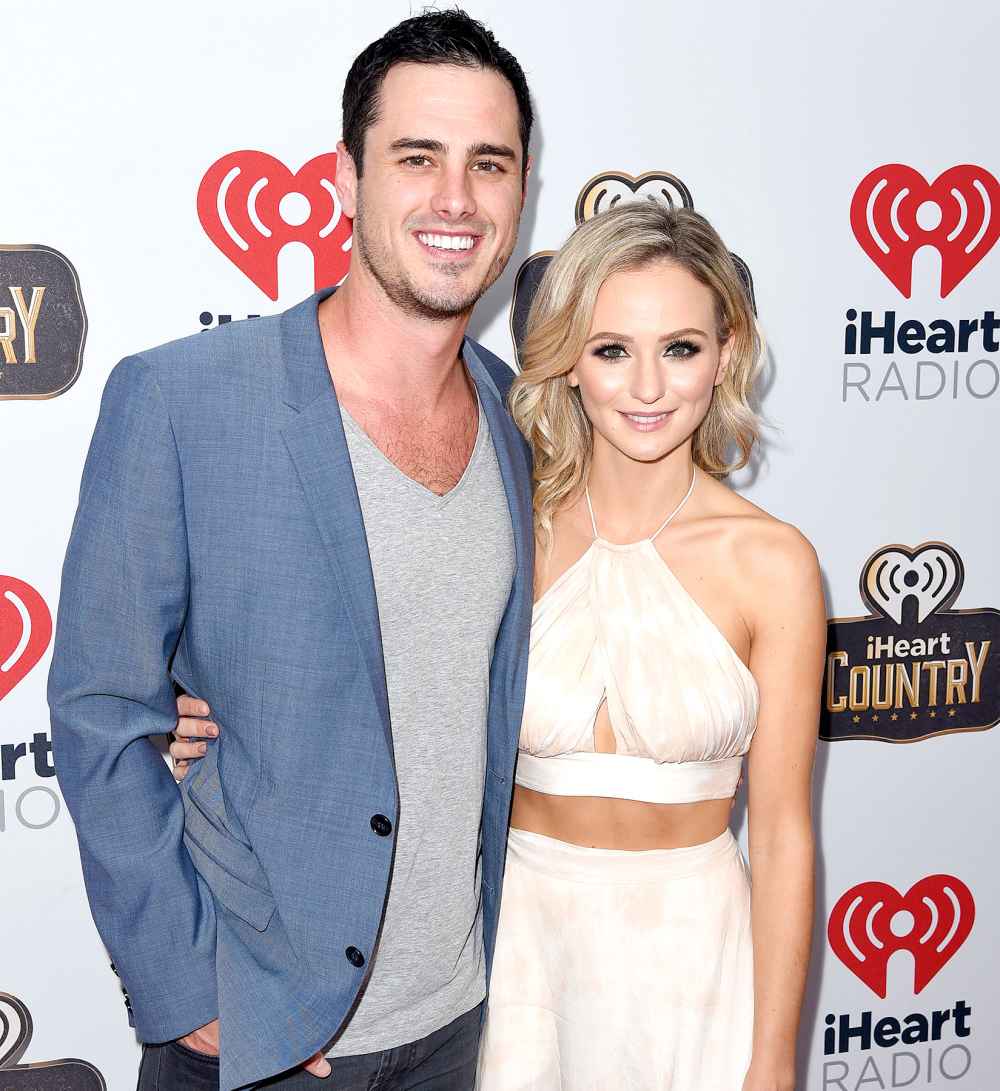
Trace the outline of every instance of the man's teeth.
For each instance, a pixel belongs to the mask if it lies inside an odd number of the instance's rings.
[[[435,248],[451,250],[469,250],[474,246],[475,240],[473,236],[455,236],[419,233],[417,238],[424,244]]]

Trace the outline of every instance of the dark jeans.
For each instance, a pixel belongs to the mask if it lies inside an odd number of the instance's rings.
[[[482,1004],[439,1030],[417,1041],[381,1052],[331,1058],[332,1074],[328,1079],[319,1079],[300,1069],[275,1077],[255,1086],[293,1091],[473,1091],[479,1045]],[[219,1060],[194,1051],[176,1042],[144,1047],[136,1091],[219,1091]]]

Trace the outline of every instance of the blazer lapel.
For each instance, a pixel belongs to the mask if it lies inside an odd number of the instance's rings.
[[[391,753],[392,741],[377,600],[362,513],[339,406],[327,367],[317,320],[317,306],[331,291],[326,289],[282,315],[282,348],[285,370],[284,401],[298,412],[281,432],[316,523],[339,590],[353,624]]]
[[[499,697],[500,708],[491,707],[490,722],[492,728],[497,714],[501,715],[504,735],[502,752],[505,763],[512,764],[520,725],[527,665],[527,651],[533,595],[534,563],[534,542],[530,463],[525,444],[485,366],[479,359],[472,344],[465,340],[464,358],[477,388],[489,425],[506,495],[515,544],[516,563],[514,584],[494,650],[491,691]]]

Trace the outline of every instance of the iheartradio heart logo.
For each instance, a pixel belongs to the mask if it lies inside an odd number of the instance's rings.
[[[42,596],[30,585],[13,577],[0,575],[0,700],[15,688],[38,662],[48,647],[52,634],[52,621],[50,612]]]
[[[334,186],[337,159],[336,152],[316,156],[294,174],[278,159],[260,151],[242,150],[221,157],[206,172],[198,188],[197,211],[204,230],[216,247],[274,302],[278,297],[278,255],[286,243],[302,242],[313,254],[316,289],[338,284],[348,272],[352,231],[351,221],[344,215]]]
[[[904,603],[912,597],[917,603],[917,624],[921,624],[932,614],[949,606],[957,596],[964,580],[964,566],[956,551],[943,543],[928,543],[913,551],[897,545],[884,547],[871,557],[864,569],[861,591],[863,596],[872,608],[895,621],[897,625],[902,624]]]
[[[606,210],[613,208],[620,202],[645,198],[659,201],[670,207],[694,208],[690,190],[678,177],[665,171],[651,171],[635,176],[623,171],[608,171],[597,175],[584,185],[578,196],[575,208],[575,218],[578,225]]]
[[[928,244],[938,250],[941,260],[940,298],[945,298],[991,250],[1000,235],[1000,185],[991,173],[975,165],[961,165],[950,168],[930,184],[914,168],[901,164],[886,164],[870,172],[857,187],[851,203],[850,218],[854,234],[865,253],[907,299],[911,297],[912,259],[918,249]]]
[[[909,951],[915,960],[914,994],[919,994],[969,937],[975,918],[975,903],[969,888],[954,876],[939,874],[920,879],[904,896],[887,883],[864,882],[846,891],[834,907],[828,922],[828,937],[831,948],[843,964],[883,1000],[887,994],[887,966],[892,953],[902,950]]]

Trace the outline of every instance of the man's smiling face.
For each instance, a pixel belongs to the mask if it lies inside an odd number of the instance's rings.
[[[380,90],[378,116],[365,135],[362,177],[358,178],[343,145],[338,150],[345,169],[338,171],[338,187],[346,214],[354,218],[354,256],[394,303],[408,313],[442,321],[466,314],[503,270],[514,247],[524,196],[524,174],[517,102],[509,82],[495,70],[448,65],[403,63],[390,68]]]

